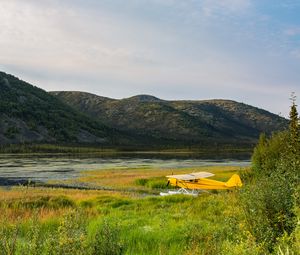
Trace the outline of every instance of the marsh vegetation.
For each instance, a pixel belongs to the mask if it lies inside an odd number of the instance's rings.
[[[174,254],[269,254],[268,248],[257,242],[257,238],[249,229],[249,221],[239,190],[204,193],[197,197],[192,197],[181,195],[162,197],[155,195],[162,189],[166,188],[165,174],[169,173],[170,169],[161,169],[149,168],[139,169],[129,168],[122,170],[122,174],[118,171],[110,169],[99,171],[88,171],[76,181],[112,186],[114,191],[19,187],[0,190],[0,232],[1,236],[0,249],[0,254]],[[175,173],[197,171],[209,171],[216,174],[215,179],[226,180],[234,173],[239,173],[243,179],[249,179],[249,167],[231,166],[202,166],[204,167],[174,169]],[[278,245],[274,243],[274,251],[278,252],[282,249],[289,249],[290,254],[297,254],[295,245],[299,245],[299,227],[293,230],[296,239],[283,237]]]
[[[160,197],[155,195],[147,196],[139,191],[151,190],[155,192],[161,188],[157,183],[166,184],[157,173],[164,174],[157,169],[142,169],[138,175],[137,170],[128,169],[118,180],[110,169],[112,176],[108,175],[109,169],[97,175],[96,171],[86,176],[87,180],[98,180],[102,182],[109,182],[115,187],[123,187],[124,191],[89,191],[20,187],[0,191],[1,220],[1,253],[6,254],[231,254],[243,254],[253,254],[253,241],[247,237],[243,216],[243,211],[239,204],[237,191],[208,194],[204,194],[196,198],[183,196]],[[219,179],[227,178],[233,172],[239,171],[240,167],[229,167],[218,172],[215,167],[211,167],[209,171],[215,171]],[[127,192],[126,188],[134,188],[137,192]],[[189,171],[192,169],[182,169],[179,171]],[[146,180],[144,184],[141,180]]]

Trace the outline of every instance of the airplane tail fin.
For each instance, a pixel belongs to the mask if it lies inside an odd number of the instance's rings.
[[[242,186],[242,182],[239,176],[240,175],[235,174],[226,182],[226,186],[230,188],[236,187],[240,187]]]

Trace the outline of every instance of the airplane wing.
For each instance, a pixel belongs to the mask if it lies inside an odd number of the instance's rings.
[[[165,177],[170,178],[174,178],[174,179],[187,181],[188,180],[192,180],[214,176],[214,174],[207,172],[198,172],[194,173],[185,174],[175,175],[170,175]]]

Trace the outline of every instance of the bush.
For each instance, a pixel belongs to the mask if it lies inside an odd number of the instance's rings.
[[[88,254],[95,255],[118,255],[123,254],[124,247],[120,240],[120,230],[117,224],[116,223],[112,223],[106,220],[101,224],[96,226],[93,235],[90,241],[89,248],[90,246],[90,253]]]
[[[252,157],[252,170],[254,175],[259,176],[270,176],[276,167],[278,162],[285,152],[286,147],[289,133],[285,131],[273,134],[269,140],[265,135],[266,134],[261,134],[259,141],[257,145],[254,150]]]
[[[276,243],[286,235],[291,236],[297,225],[295,210],[299,203],[300,148],[298,118],[295,112],[295,106],[293,102],[291,109],[291,122],[289,130],[274,135],[268,139],[263,135],[260,138],[259,142],[254,151],[252,159],[252,167],[253,173],[252,180],[252,184],[243,188],[241,196],[243,203],[248,229],[257,242],[266,251],[272,252],[276,246]]]

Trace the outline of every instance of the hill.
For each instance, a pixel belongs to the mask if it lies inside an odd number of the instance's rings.
[[[184,147],[188,146],[205,147],[215,147],[221,145],[238,145],[247,146],[255,144],[260,133],[264,132],[268,134],[281,129],[287,126],[287,120],[264,110],[241,103],[228,100],[170,101],[160,99],[150,95],[139,95],[119,100],[82,92],[73,92],[63,91],[50,93],[29,84],[11,75],[0,72],[0,145],[25,143],[38,144],[42,143],[78,145],[84,144],[110,146],[149,147]]]
[[[201,145],[234,144],[255,144],[260,133],[263,132],[270,134],[274,131],[280,130],[287,126],[287,120],[283,118],[264,110],[248,105],[229,100],[175,101],[167,101],[148,95],[140,95],[120,100],[97,96],[89,93],[72,91],[51,92],[51,93],[70,106],[114,128],[134,134],[151,137],[157,141],[171,141],[176,144],[187,145]]]
[[[75,144],[109,144],[120,141],[125,138],[115,130],[104,125],[75,110],[40,88],[35,87],[13,76],[0,71],[0,144],[36,143]]]

